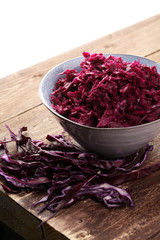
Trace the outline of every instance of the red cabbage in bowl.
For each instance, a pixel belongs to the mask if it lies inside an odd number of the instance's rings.
[[[151,122],[160,118],[160,75],[157,70],[156,66],[150,67],[144,64],[142,64],[138,61],[130,62],[125,61],[120,57],[109,55],[111,56],[106,57],[101,53],[97,54],[97,53],[92,54],[85,52],[83,53],[84,59],[80,65],[81,69],[81,73],[74,69],[64,71],[65,77],[60,77],[55,86],[52,93],[51,98],[52,105],[54,110],[65,117],[73,121],[83,125],[101,128],[106,128],[129,127]]]

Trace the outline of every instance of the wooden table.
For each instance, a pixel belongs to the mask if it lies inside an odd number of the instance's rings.
[[[31,204],[40,198],[40,194],[34,193],[7,194],[0,190],[0,220],[13,229],[27,240],[47,239],[60,240],[66,239],[77,240],[117,240],[160,239],[160,174],[158,172],[150,176],[127,184],[127,187],[135,203],[135,207],[131,208],[127,207],[114,209],[107,209],[91,200],[86,200],[79,202],[71,207],[62,211],[60,215],[48,221],[40,228],[37,227],[41,221],[46,219],[51,214],[47,211],[40,215],[36,209],[30,209]],[[54,133],[56,134],[61,132],[61,128],[52,115],[42,104],[38,94],[38,90],[41,79],[47,71],[56,65],[68,59],[80,56],[83,51],[108,53],[121,53],[138,55],[147,57],[155,61],[160,62],[160,14],[151,18],[91,42],[31,67],[10,75],[0,80],[0,139],[4,136],[9,136],[8,132],[5,127],[7,123],[13,131],[17,132],[20,127],[24,126],[28,126],[28,134],[35,139],[44,139],[47,133]],[[159,161],[160,135],[153,141],[154,149],[149,156],[148,161],[155,162]]]

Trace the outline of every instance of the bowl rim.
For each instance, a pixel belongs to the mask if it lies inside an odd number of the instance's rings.
[[[42,79],[39,88],[39,95],[42,102],[54,115],[61,119],[79,127],[80,127],[96,131],[114,131],[112,130],[119,131],[124,131],[134,129],[147,127],[149,126],[160,122],[160,119],[155,120],[150,122],[138,125],[125,127],[106,128],[102,127],[103,128],[94,127],[81,124],[67,118],[57,112],[52,108],[51,108],[49,104],[47,103],[42,90],[47,77],[54,69],[62,65],[63,64],[74,61],[75,60],[80,60],[84,58],[83,56],[79,56],[81,57],[72,58],[60,63],[56,65],[47,72]],[[159,66],[160,68],[160,64],[148,58],[130,54],[121,54],[103,53],[104,56],[112,56],[123,57],[121,56],[128,57],[135,57],[136,59],[146,60],[152,63],[153,65],[151,66]]]

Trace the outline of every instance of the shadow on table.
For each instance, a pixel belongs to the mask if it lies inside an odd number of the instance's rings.
[[[0,223],[0,240],[23,240],[25,239],[21,237],[11,229],[7,226],[1,222]]]

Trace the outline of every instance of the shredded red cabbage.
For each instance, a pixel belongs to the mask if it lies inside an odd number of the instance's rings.
[[[155,66],[149,67],[136,61],[130,63],[122,60],[122,58],[113,56],[105,57],[102,53],[98,54],[92,54],[85,52],[83,53],[84,59],[80,65],[82,69],[80,73],[73,69],[64,71],[62,74],[66,74],[65,78],[60,78],[57,82],[53,90],[51,97],[52,106],[58,113],[74,121],[84,125],[95,127],[105,127],[109,128],[118,127],[125,127],[143,124],[149,122],[156,120],[160,118],[160,76]]]
[[[105,206],[110,208],[125,205],[134,206],[134,203],[130,195],[126,189],[122,189],[119,185],[129,181],[144,177],[152,173],[160,170],[160,163],[144,168],[137,169],[146,161],[149,151],[152,151],[153,147],[148,145],[143,149],[131,156],[126,158],[114,160],[108,160],[96,154],[83,151],[73,144],[70,140],[66,138],[64,133],[57,135],[47,135],[47,142],[40,140],[34,140],[22,133],[28,129],[26,127],[22,127],[17,134],[13,133],[7,125],[11,137],[9,140],[3,139],[0,143],[0,175],[3,179],[3,183],[0,184],[7,193],[17,193],[23,191],[31,191],[35,190],[45,192],[45,196],[37,202],[33,204],[33,207],[40,203],[44,204],[40,211],[41,212],[47,209],[53,212],[54,215],[63,208],[67,207],[79,200],[86,198],[90,198],[101,203]],[[8,142],[13,142],[16,144],[17,152],[11,154],[7,146]]]

